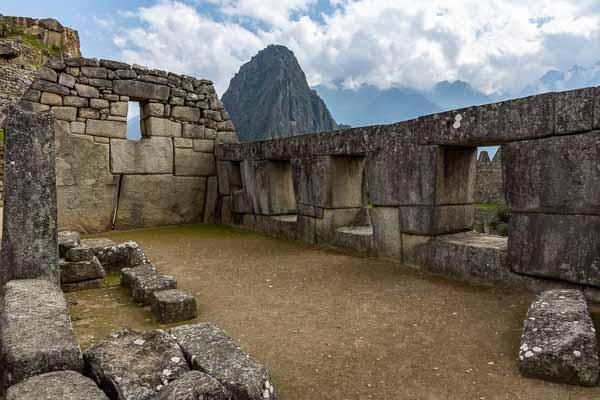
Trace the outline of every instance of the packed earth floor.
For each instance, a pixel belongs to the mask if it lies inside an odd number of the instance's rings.
[[[117,241],[134,240],[140,244],[160,272],[177,277],[179,288],[194,294],[198,302],[199,321],[213,321],[239,342],[242,348],[270,369],[282,400],[440,399],[525,399],[529,400],[600,399],[600,388],[581,388],[521,378],[516,362],[523,319],[534,294],[467,285],[427,274],[387,261],[351,256],[298,243],[269,238],[252,232],[211,225],[186,226],[124,232],[100,235]],[[105,289],[68,294],[74,328],[83,350],[122,326],[141,330],[167,326],[155,323],[149,308],[138,308],[118,285],[118,276],[108,276]]]

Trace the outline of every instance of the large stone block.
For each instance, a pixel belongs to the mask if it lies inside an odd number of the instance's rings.
[[[530,306],[525,320],[519,353],[519,367],[521,374],[527,377],[547,380],[555,382],[588,386],[595,386],[598,381],[600,367],[596,334],[594,323],[591,318],[583,293],[577,290],[556,290],[543,291]]]
[[[424,235],[418,235],[403,233],[401,234],[402,254],[402,260],[403,264],[419,268],[431,265],[434,252],[434,247],[432,247],[435,242],[435,237]]]
[[[0,264],[0,285],[13,279],[45,279],[59,284],[56,175],[55,166],[55,139],[54,120],[51,113],[37,114],[23,111],[14,106],[9,108],[6,137],[4,144],[4,177],[3,196],[4,200],[3,213],[2,258]]]
[[[6,400],[108,400],[103,391],[98,387],[94,381],[74,371],[63,371],[61,372],[52,372],[30,378],[10,388],[7,393]]]
[[[323,219],[316,219],[315,224],[316,235],[317,241],[328,243],[334,242],[336,235],[336,231],[338,228],[352,225],[355,220],[362,210],[359,208],[351,208],[347,209],[323,209]]]
[[[581,89],[557,93],[554,94],[555,104],[555,134],[568,134],[591,131],[593,127],[594,97],[594,88]]]
[[[175,338],[193,369],[203,371],[220,381],[233,395],[233,399],[262,400],[277,399],[277,395],[268,370],[256,362],[240,349],[232,339],[226,336],[224,332],[211,322],[177,327],[168,332]]]
[[[89,374],[108,395],[111,399],[120,400],[149,400],[171,383],[186,374],[189,370],[185,357],[177,343],[172,337],[162,330],[156,330],[140,333],[127,329],[123,329],[112,334],[108,338],[86,351],[84,355]]]
[[[104,269],[110,272],[118,272],[125,268],[136,267],[142,265],[149,264],[149,261],[141,248],[136,242],[130,241],[118,244],[103,238],[98,239],[83,239],[82,244],[91,249],[102,265]]]
[[[406,206],[400,207],[400,228],[402,232],[423,235],[434,235],[459,232],[472,229],[474,222],[474,209],[472,205],[451,205],[447,206]]]
[[[215,158],[213,154],[196,152],[192,149],[176,148],[175,151],[175,175],[180,176],[213,176],[217,174]]]
[[[398,207],[373,207],[371,210],[371,216],[372,220],[374,245],[379,257],[387,257],[400,260],[402,251],[401,246],[400,211]]]
[[[154,400],[231,400],[231,393],[216,379],[205,373],[198,371],[190,371],[170,384],[157,395]]]
[[[176,119],[187,122],[198,122],[201,117],[201,110],[197,108],[190,107],[184,106],[174,106],[171,112],[171,116]]]
[[[600,214],[600,170],[597,165],[600,158],[600,131],[593,131],[588,133],[512,143],[503,146],[503,164],[507,204],[512,211],[529,211],[553,213]]]
[[[105,272],[102,266],[95,256],[91,261],[80,261],[76,262],[63,260],[60,260],[59,265],[61,272],[61,283],[72,283],[90,280],[101,279],[105,277]]]
[[[173,174],[173,143],[171,138],[165,137],[148,137],[137,141],[112,139],[110,145],[111,172],[115,174]]]
[[[81,371],[84,366],[80,350],[73,332],[66,302],[59,286],[45,280],[13,280],[2,288],[3,296],[0,302],[0,358],[2,362],[0,391],[33,376],[49,372],[66,370]]]
[[[154,291],[150,297],[150,303],[152,311],[157,320],[162,324],[173,323],[193,319],[197,317],[197,310],[196,299],[190,294],[180,290],[174,289]]]
[[[223,195],[230,195],[232,191],[241,189],[242,187],[241,166],[239,162],[223,161],[217,161],[217,171],[219,183],[219,193]]]
[[[198,222],[202,222],[205,201],[206,185],[206,177],[183,177],[167,175],[128,175],[123,178],[120,201],[116,225],[118,229],[148,226],[157,226]]]
[[[446,205],[474,203],[474,188],[476,171],[477,153],[477,147],[457,147],[440,147],[438,151],[436,195],[436,205]]]
[[[573,215],[527,214],[511,213],[508,247],[509,251],[509,262],[514,271],[528,275],[564,280],[585,285],[600,286],[600,216]]]
[[[204,213],[204,223],[218,223],[218,184],[218,180],[216,176],[212,176],[207,178],[207,186],[205,206]]]
[[[255,214],[269,215],[275,215],[292,214],[297,212],[296,198],[293,177],[292,166],[291,162],[283,160],[269,160],[251,161],[247,160],[242,163],[242,174],[246,192],[253,205],[253,210]]]
[[[550,135],[554,132],[554,93],[550,93],[535,96],[464,109],[451,111],[419,118],[419,134],[417,138],[418,144],[439,145],[459,145],[464,146],[495,145],[502,143],[542,137]]]
[[[131,99],[140,101],[152,99],[167,101],[170,93],[170,87],[146,82],[127,80],[118,80],[113,83],[113,92],[122,96],[129,96]]]
[[[62,231],[58,233],[59,256],[64,258],[70,249],[80,246],[81,241],[79,233],[74,231]]]
[[[164,118],[150,117],[144,120],[145,132],[145,136],[158,136],[177,137],[181,137],[182,127],[181,123],[175,122]]]
[[[97,120],[89,119],[86,124],[86,134],[96,136],[109,137],[107,138],[125,139],[127,130],[127,122],[104,120]]]

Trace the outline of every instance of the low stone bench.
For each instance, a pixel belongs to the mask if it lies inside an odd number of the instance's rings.
[[[177,288],[177,281],[173,276],[163,275],[156,273],[158,274],[145,275],[140,277],[132,282],[131,290],[130,293],[134,300],[144,306],[151,304],[151,296],[154,292]]]
[[[87,350],[84,355],[88,373],[108,395],[111,399],[120,400],[145,400],[154,399],[156,394],[164,389],[174,381],[189,372],[189,368],[183,353],[175,340],[163,330],[156,330],[140,333],[127,329],[123,329],[113,334],[98,344]]]
[[[102,287],[102,281],[106,274],[98,259],[93,254],[91,260],[73,262],[62,259],[59,260],[59,265],[61,273],[61,286],[65,292],[94,289]]]
[[[524,325],[519,352],[519,369],[523,376],[562,383],[590,386],[596,385],[599,377],[600,366],[595,328],[589,313],[586,301],[582,292],[578,290],[569,290],[557,289],[544,292],[530,305]]]
[[[94,381],[74,371],[61,371],[48,373],[30,378],[9,388],[7,392],[6,400],[108,400],[108,398]]]
[[[7,283],[3,288],[3,296],[0,302],[0,340],[1,380],[0,389],[4,390],[33,376],[55,371],[69,370],[81,371],[83,366],[81,352],[73,332],[66,302],[61,288],[50,282],[42,280],[15,280]]]
[[[194,400],[198,399],[207,400],[231,400],[231,393],[216,379],[200,371],[190,371],[164,388],[153,400]]]
[[[152,312],[159,322],[164,324],[177,322],[197,318],[197,306],[195,297],[183,291],[175,289],[170,290],[163,290],[153,292],[150,300]]]
[[[121,270],[121,278],[120,285],[125,288],[130,289],[132,288],[134,282],[139,279],[143,276],[158,273],[155,267],[151,264],[147,264],[133,268],[125,268]]]
[[[277,399],[277,395],[268,370],[253,360],[237,346],[233,340],[225,335],[223,331],[211,322],[192,325],[186,325],[169,330],[170,334],[175,338],[193,369],[202,371],[219,380],[232,394],[232,399],[257,400]]]
[[[143,251],[137,243],[130,241],[118,244],[108,239],[101,238],[99,239],[85,239],[80,242],[86,246],[90,247],[107,272],[119,272],[124,268],[131,268],[150,263],[148,259],[145,255]]]

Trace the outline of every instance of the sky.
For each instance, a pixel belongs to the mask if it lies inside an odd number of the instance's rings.
[[[313,0],[104,0],[100,1],[82,0],[65,1],[1,0],[0,14],[57,18],[62,24],[79,30],[84,56],[115,59],[213,80],[218,92],[222,94],[239,67],[268,44],[284,44],[294,51],[311,85],[341,82],[348,89],[365,83],[384,88],[405,86],[425,91],[441,80],[465,80],[486,94],[516,94],[551,69],[565,70],[575,64],[590,66],[600,62],[600,0],[590,0]]]

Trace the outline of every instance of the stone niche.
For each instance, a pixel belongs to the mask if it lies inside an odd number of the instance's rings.
[[[214,154],[215,144],[237,142],[234,126],[215,91],[212,82],[114,61],[78,58],[50,62],[44,66],[20,103],[24,109],[34,111],[53,111],[56,120],[57,176],[59,223],[60,229],[94,232],[118,229],[211,221],[217,213],[217,168]],[[130,102],[140,103],[141,140],[127,139],[128,111]],[[279,209],[296,207],[284,203],[274,206]]]

